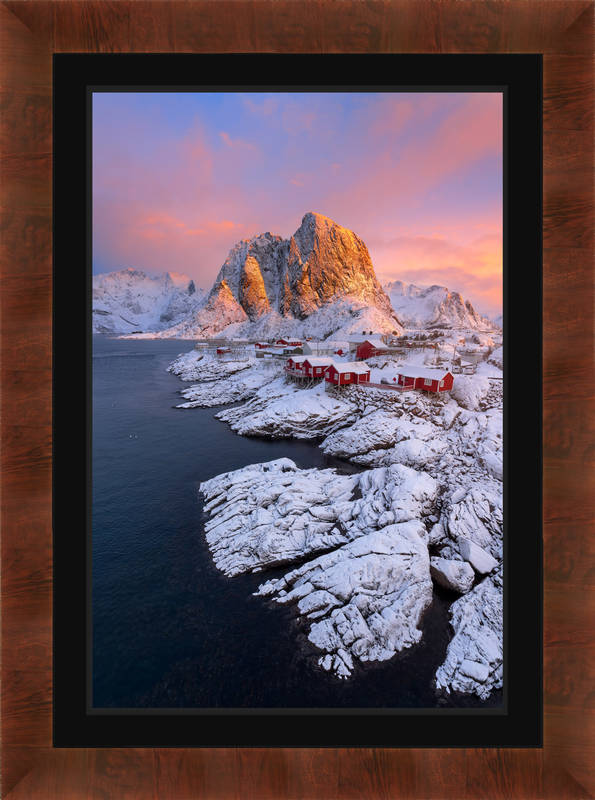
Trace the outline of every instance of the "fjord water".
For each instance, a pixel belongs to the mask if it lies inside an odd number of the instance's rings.
[[[344,682],[316,667],[316,656],[292,610],[252,595],[266,573],[228,578],[215,569],[204,540],[202,503],[197,488],[203,479],[253,463],[289,456],[302,468],[334,466],[351,471],[350,464],[326,457],[314,443],[239,437],[214,417],[217,409],[176,410],[182,382],[165,371],[175,356],[192,348],[193,342],[171,340],[111,340],[95,335],[93,343],[93,485],[92,534],[93,706],[126,708],[259,707],[493,707],[502,704],[500,691],[484,703],[473,697],[437,698],[432,687],[433,674],[444,658],[449,638],[448,608],[454,597],[438,594],[423,620],[424,638],[419,645],[382,664],[371,664],[358,669]],[[265,575],[284,574],[282,568]]]

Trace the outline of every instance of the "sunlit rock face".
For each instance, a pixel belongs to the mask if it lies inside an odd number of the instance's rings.
[[[367,247],[361,238],[351,231],[339,225],[327,217],[310,212],[305,215],[301,225],[292,238],[288,267],[292,292],[292,311],[298,317],[306,316],[326,302],[338,296],[350,294],[376,306],[390,315],[392,311],[389,299],[377,280]]]
[[[210,301],[228,288],[234,298],[252,321],[272,310],[282,315],[304,319],[329,302],[348,295],[376,307],[398,323],[388,297],[377,280],[367,247],[361,238],[351,231],[320,214],[309,212],[303,217],[300,227],[288,240],[268,232],[239,242],[231,250],[217,277],[210,296]]]

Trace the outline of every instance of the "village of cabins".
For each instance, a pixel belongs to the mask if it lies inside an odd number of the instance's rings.
[[[418,365],[405,364],[398,367],[391,382],[374,383],[370,381],[371,370],[365,359],[395,353],[399,350],[389,336],[381,334],[363,334],[349,337],[349,342],[315,341],[279,338],[273,342],[254,342],[254,348],[257,358],[286,358],[284,370],[287,377],[306,385],[324,380],[329,388],[357,384],[399,392],[419,389],[424,391],[437,393],[451,390],[454,382],[454,371],[468,371],[460,367],[448,369]],[[231,345],[216,346],[217,357],[232,357],[237,350]]]

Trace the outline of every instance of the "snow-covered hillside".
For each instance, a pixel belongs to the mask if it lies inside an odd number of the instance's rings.
[[[392,306],[403,325],[408,328],[444,327],[449,328],[489,328],[493,327],[489,320],[477,313],[470,302],[463,299],[460,294],[442,286],[434,285],[427,287],[420,287],[397,280],[384,285],[384,289],[390,298]]]
[[[329,338],[343,339],[351,334],[360,333],[365,329],[381,333],[401,334],[403,330],[396,320],[374,306],[367,306],[359,297],[347,296],[326,303],[304,319],[297,319],[291,316],[286,317],[272,310],[251,322],[239,304],[228,295],[226,297],[220,292],[196,314],[191,315],[175,326],[154,334],[148,334],[136,338],[176,338],[189,339],[217,337],[268,341],[282,336],[303,338],[309,335],[317,340]]]
[[[196,287],[194,283],[188,276],[173,272],[168,272],[154,277],[132,267],[122,270],[93,276],[93,333],[123,334],[141,331],[158,331],[170,326],[194,311],[204,303],[204,290]]]

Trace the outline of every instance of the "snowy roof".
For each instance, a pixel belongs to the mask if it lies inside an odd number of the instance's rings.
[[[348,373],[353,372],[361,374],[365,373],[370,371],[370,367],[364,362],[360,361],[361,362],[344,362],[340,363],[334,362],[333,363],[334,368],[340,373]]]
[[[300,355],[296,356],[292,356],[287,360],[291,360],[295,363],[302,363],[309,357],[307,356]]]
[[[414,365],[403,365],[398,368],[398,373],[406,377],[416,378],[414,377],[428,378],[436,380],[441,380],[445,375],[449,374],[449,370],[439,369]]]
[[[333,341],[327,340],[325,341],[317,342],[309,341],[311,342],[306,342],[306,346],[313,350],[333,350],[341,348],[347,349],[348,343],[344,341]]]
[[[381,338],[381,333],[363,333],[361,334],[350,334],[348,337],[348,341],[352,343],[359,343],[370,340],[370,337],[375,338]]]
[[[310,365],[315,366],[327,366],[333,363],[332,359],[328,357],[320,357],[306,356],[304,359],[305,362],[307,360]]]
[[[379,337],[369,337],[364,339],[362,343],[366,342],[370,343],[373,347],[380,349],[386,349],[387,347],[386,343]]]

